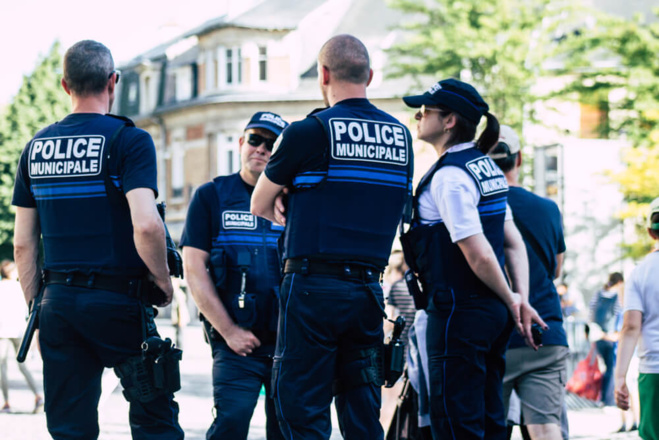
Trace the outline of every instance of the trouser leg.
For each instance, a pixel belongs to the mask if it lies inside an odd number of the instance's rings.
[[[82,440],[92,440],[98,438],[99,432],[97,407],[101,392],[101,379],[103,368],[101,361],[69,323],[67,305],[50,302],[44,299],[40,315],[40,326],[39,339],[43,361],[46,418],[49,432],[53,439]]]
[[[238,356],[221,342],[213,342],[213,379],[214,401],[216,414],[213,422],[207,433],[207,440],[233,439],[238,440],[247,438],[250,423],[262,383],[259,361],[255,358]]]

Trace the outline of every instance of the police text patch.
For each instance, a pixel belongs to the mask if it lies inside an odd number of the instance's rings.
[[[383,163],[404,166],[408,164],[408,139],[405,128],[400,124],[378,121],[344,118],[332,118],[329,122],[331,134],[331,153],[333,158],[339,160],[352,160]]]
[[[99,175],[101,171],[101,163],[105,140],[105,136],[97,135],[83,136],[57,137],[33,139],[29,149],[29,176],[34,179],[45,178],[79,176],[92,176]]]
[[[494,163],[490,157],[486,156],[467,162],[466,167],[476,180],[478,183],[480,192],[482,196],[486,196],[508,191],[508,185],[504,174],[498,166]]]
[[[234,229],[255,230],[257,227],[257,220],[255,216],[249,212],[243,211],[224,211],[222,214],[222,225],[223,229]]]

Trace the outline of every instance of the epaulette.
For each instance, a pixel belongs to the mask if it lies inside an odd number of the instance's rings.
[[[115,114],[106,113],[106,117],[107,116],[124,121],[126,125],[131,127],[135,127],[135,126],[134,122],[130,119],[124,116],[114,115]]]
[[[311,116],[322,111],[329,109],[331,107],[325,107],[323,108],[319,108],[315,109],[306,116]]]

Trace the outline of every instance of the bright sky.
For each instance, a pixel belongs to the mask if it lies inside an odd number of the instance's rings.
[[[23,76],[33,71],[40,56],[46,54],[56,39],[61,42],[64,50],[79,40],[93,39],[103,43],[113,52],[115,63],[119,64],[207,20],[224,14],[228,0],[112,0],[101,2],[97,0],[0,0],[0,58],[2,62],[0,73],[0,109],[9,102],[19,89]]]

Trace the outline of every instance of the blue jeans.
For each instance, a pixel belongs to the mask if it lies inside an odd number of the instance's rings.
[[[615,389],[614,378],[614,372],[616,360],[616,344],[613,342],[605,340],[598,340],[596,343],[596,348],[599,355],[603,358],[606,368],[606,369],[602,376],[602,382],[601,401],[607,406],[615,406],[614,387]]]
[[[224,341],[211,341],[213,354],[213,388],[215,411],[215,418],[207,433],[206,440],[221,440],[225,439],[238,440],[247,439],[250,423],[261,387],[265,385],[267,396],[265,403],[266,419],[266,435],[268,440],[274,440],[283,439],[279,429],[273,401],[270,396],[272,364],[272,357],[264,355],[260,356],[240,356],[236,354],[228,347]]]
[[[378,346],[383,341],[382,316],[375,301],[384,304],[382,290],[377,280],[363,280],[322,275],[286,274],[283,280],[280,291],[280,313],[278,337],[273,370],[273,381],[277,413],[282,433],[287,440],[298,439],[328,439],[331,433],[330,406],[332,399],[332,383],[338,377],[356,377],[367,364],[364,359],[346,363],[338,361],[338,356]],[[384,435],[379,419],[381,400],[380,386],[372,383],[365,383],[337,394],[335,401],[341,431],[345,439],[372,440],[383,439]]]
[[[505,369],[505,352],[513,325],[506,307],[502,301],[492,295],[467,294],[450,291],[442,291],[433,293],[428,307],[427,346],[429,361],[431,426],[434,438],[461,440],[480,439],[495,440],[507,438],[506,423],[502,393],[502,386]]]
[[[39,340],[43,362],[46,419],[49,432],[54,439],[95,439],[99,436],[98,415],[98,403],[101,393],[101,378],[104,367],[111,368],[131,357],[140,355],[142,338],[141,314],[138,301],[120,293],[53,284],[46,288],[39,317],[40,325]],[[178,405],[173,399],[173,395],[167,395],[148,403],[130,402],[129,421],[133,439],[183,439],[184,435],[178,423]]]

